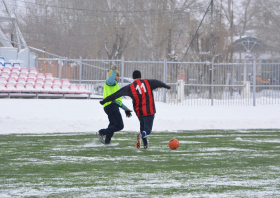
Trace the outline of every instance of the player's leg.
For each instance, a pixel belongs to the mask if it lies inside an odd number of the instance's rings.
[[[138,118],[140,125],[140,135],[144,129],[144,119],[143,118],[145,117],[138,117]]]
[[[136,147],[139,149],[141,145],[141,134],[144,129],[144,122],[143,117],[138,117],[140,125],[140,134],[137,135],[137,138]]]
[[[146,131],[147,135],[150,135],[152,131],[153,125],[153,123],[155,115],[148,115],[150,116],[145,116],[144,119],[144,131]]]
[[[105,140],[105,144],[107,144],[111,142],[111,139],[114,134],[114,132],[122,130],[124,126],[123,121],[119,108],[117,104],[112,104],[112,106],[109,111],[110,119],[109,119],[112,124],[105,130],[106,136]]]
[[[107,128],[108,128],[114,125],[113,122],[109,117],[108,115],[109,124]]]
[[[107,129],[104,129],[100,132],[104,135],[106,135],[105,142],[105,144],[109,144],[113,135],[114,135],[114,132],[122,130],[124,126],[121,114],[119,110],[119,108],[117,104],[113,104],[106,106],[104,109],[108,117],[110,123]]]
[[[144,123],[144,128],[141,134],[142,136],[142,138],[145,150],[148,146],[148,141],[147,137],[150,133],[151,135],[153,125],[154,117],[154,115],[148,115],[150,116],[145,116],[143,117]]]
[[[103,131],[106,129],[101,129],[95,134],[97,134],[100,141],[104,144],[105,144],[104,133]],[[105,112],[105,108],[103,109],[104,111],[107,115],[109,120],[109,124],[107,128],[108,128],[113,125],[113,124],[110,119],[110,117],[106,111]]]

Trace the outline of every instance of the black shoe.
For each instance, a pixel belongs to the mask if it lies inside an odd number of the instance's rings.
[[[104,144],[105,144],[104,136],[99,130],[96,134],[98,135],[100,141]]]
[[[108,145],[106,144],[110,145],[112,143],[110,141],[106,140],[106,137],[105,140],[105,145]]]

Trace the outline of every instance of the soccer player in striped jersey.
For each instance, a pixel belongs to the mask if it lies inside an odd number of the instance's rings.
[[[140,124],[140,133],[137,137],[136,147],[140,149],[141,139],[142,139],[145,150],[148,146],[148,142],[147,137],[152,131],[153,124],[154,118],[156,111],[154,100],[153,92],[152,91],[157,88],[163,88],[170,89],[170,87],[164,83],[158,80],[154,79],[141,79],[141,72],[136,69],[133,73],[134,82],[120,89],[120,90],[100,101],[102,105],[107,102],[112,101],[122,96],[128,96],[132,98],[133,102],[133,107],[136,114],[139,120]]]

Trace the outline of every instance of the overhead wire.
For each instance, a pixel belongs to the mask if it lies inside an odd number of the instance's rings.
[[[87,11],[93,11],[108,12],[105,10],[95,10],[87,9],[71,8],[56,6],[51,5],[41,4],[25,1],[19,0],[15,0],[16,2],[29,3],[35,5],[45,6],[66,9],[75,10],[82,11],[80,10]],[[116,12],[120,13],[129,12],[152,12],[156,11],[161,12],[161,14],[171,13],[169,9],[168,13],[167,10],[143,10],[141,11],[107,11],[110,12]],[[63,12],[58,12],[57,10],[55,11],[51,11],[58,14],[60,13],[64,15],[64,18],[68,18],[70,21],[74,21],[70,19],[69,18],[75,14],[71,13]],[[187,16],[184,16],[184,12],[182,13],[181,11],[183,10],[176,10],[173,14],[177,15],[183,18]],[[53,23],[56,24],[54,23],[64,24],[61,21],[57,22],[56,18],[51,18],[53,19],[47,19],[49,20]],[[23,6],[12,4],[11,2],[7,5],[10,5],[14,7],[15,10],[15,7],[21,7],[27,9],[29,9],[25,6]],[[80,21],[74,20],[75,21],[79,22],[81,25],[81,23],[85,23],[86,20],[78,20]],[[45,12],[52,12],[47,9],[45,9],[40,9]],[[110,22],[106,21],[107,24],[116,24],[116,22]],[[100,15],[92,15],[89,17],[99,17]],[[37,8],[36,8],[36,11],[41,10]],[[88,23],[92,23],[91,19]],[[60,16],[56,16],[60,19],[61,19]],[[43,16],[41,15],[34,15],[37,16]],[[145,13],[145,16],[147,16],[147,13]],[[158,22],[153,22],[153,24],[154,24]],[[45,19],[43,22],[46,23]],[[157,23],[162,23],[163,22],[159,22]],[[35,14],[37,13],[33,13],[31,14]],[[192,10],[194,8],[193,6]],[[97,22],[95,21],[94,21],[95,23]],[[150,21],[145,21],[148,22]],[[69,22],[64,22],[67,23]],[[86,23],[85,25],[87,25]]]
[[[86,25],[94,23],[95,24],[103,24],[103,22],[101,22],[98,20],[88,20],[88,21],[84,19],[85,20],[76,20],[78,19],[72,20],[68,18],[73,15],[69,13],[64,13],[63,12],[64,16],[63,18],[67,21],[61,21],[61,20],[60,16],[54,16],[57,18],[50,18],[46,20],[45,17],[43,21],[39,21],[37,22],[35,21],[39,19],[34,16],[39,16],[38,17],[42,16],[43,15],[38,15],[32,16],[34,15],[31,15],[33,23],[34,24],[44,23],[47,24],[54,24],[61,25],[65,24],[67,25],[69,24],[68,20],[69,21],[72,23],[79,23],[79,26]],[[113,21],[113,22],[106,20],[105,23],[108,24],[118,24],[117,22]],[[155,24],[163,24],[164,22],[159,20],[159,21],[151,23],[154,25]],[[181,14],[180,17],[184,19],[187,17],[183,14]],[[147,22],[146,20],[145,23],[149,23],[150,22],[147,18]],[[7,4],[10,5],[15,6],[12,4]],[[92,16],[94,17],[98,16],[96,15],[97,16]],[[57,12],[55,13],[60,13],[58,12]],[[24,8],[26,8],[25,6]]]
[[[35,3],[21,0],[16,0],[14,1],[21,2],[36,5],[38,5],[46,7],[46,6],[49,7],[59,8],[71,10],[82,11],[100,12],[104,13],[108,12],[111,13],[122,13],[129,12],[133,13],[150,12],[167,12],[171,13],[173,12],[169,10],[171,9],[161,9],[157,10],[153,9],[145,10],[119,10],[121,11],[115,10],[97,10],[81,8],[72,8],[59,6],[43,4],[39,3]],[[196,6],[191,6],[187,8],[190,9],[196,8],[194,7]]]

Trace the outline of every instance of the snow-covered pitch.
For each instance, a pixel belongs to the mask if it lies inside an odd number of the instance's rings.
[[[108,118],[98,100],[72,100],[36,99],[0,99],[0,134],[19,133],[37,133],[60,132],[92,132],[97,131],[102,128],[106,128],[108,124]],[[156,102],[156,108],[157,112],[155,116],[153,131],[168,131],[185,130],[208,129],[243,129],[266,128],[280,128],[280,105],[241,106],[201,106],[171,105],[160,102]],[[120,108],[124,122],[124,131],[139,131],[139,122],[135,114],[130,118],[126,118],[124,111]],[[132,110],[132,99],[124,99],[122,102]]]

